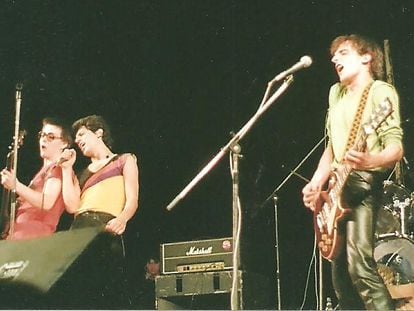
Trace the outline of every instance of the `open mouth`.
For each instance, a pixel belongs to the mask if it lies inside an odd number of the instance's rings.
[[[339,64],[336,64],[335,67],[337,72],[340,73],[343,69],[344,68],[343,65]]]

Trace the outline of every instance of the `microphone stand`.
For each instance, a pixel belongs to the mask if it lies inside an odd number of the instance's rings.
[[[310,180],[297,173],[297,171],[303,164],[313,153],[320,145],[321,143],[325,141],[326,137],[326,134],[308,153],[302,160],[285,178],[276,188],[267,198],[262,204],[261,206],[262,206],[268,202],[268,201],[276,196],[276,194],[292,176],[293,175],[294,175],[302,179],[307,182]]]
[[[229,150],[233,148],[233,154],[237,154],[234,158],[234,166],[237,171],[233,171],[233,209],[240,208],[238,193],[238,178],[235,178],[238,174],[237,160],[239,156],[240,148],[234,148],[238,143],[248,132],[254,124],[275,101],[288,87],[293,81],[293,75],[289,75],[283,82],[281,86],[275,91],[273,95],[268,98],[270,90],[275,81],[269,81],[266,92],[261,104],[256,112],[247,122],[230,140],[193,179],[168,205],[166,208],[170,212],[174,206],[187,195],[190,190],[212,169]],[[233,280],[231,306],[232,310],[238,310],[240,305],[238,296],[240,284],[239,263],[239,240],[240,230],[239,225],[241,214],[233,210]]]
[[[275,223],[275,239],[276,259],[276,272],[277,292],[278,310],[281,310],[281,290],[280,277],[280,273],[279,246],[279,240],[278,219],[278,204],[277,206],[278,197],[275,195],[273,198],[274,205]]]
[[[238,163],[240,158],[242,158],[241,152],[241,148],[239,144],[236,144],[231,147],[230,156],[230,165],[232,180],[232,199],[233,221],[233,267],[232,272],[233,274],[231,292],[231,297],[230,301],[231,305],[231,310],[236,310],[240,309],[243,310],[243,306],[242,291],[239,291],[240,277],[239,272],[240,252],[241,219],[242,215],[241,211],[241,207],[239,193],[239,174]]]
[[[280,275],[279,244],[278,221],[278,198],[277,193],[290,178],[294,175],[302,179],[306,182],[310,180],[297,173],[297,171],[303,164],[313,153],[321,144],[326,138],[326,134],[308,153],[300,162],[285,178],[268,197],[261,205],[262,206],[266,204],[268,200],[273,199],[275,220],[275,239],[276,261],[276,274],[278,310],[281,310],[281,296]],[[320,265],[320,295],[322,292],[322,273],[321,264]],[[319,261],[321,263],[321,255]]]
[[[166,209],[170,212],[178,202],[182,200],[195,185],[209,172],[230,149],[230,147],[234,145],[243,138],[254,124],[259,118],[287,88],[293,81],[293,76],[289,75],[284,81],[277,91],[265,102],[261,104],[259,108],[256,112],[251,118],[232,138],[210,161],[193,179],[167,206]],[[268,89],[273,85],[269,82]]]

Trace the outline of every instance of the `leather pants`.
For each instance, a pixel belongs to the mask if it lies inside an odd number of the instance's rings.
[[[373,254],[375,243],[374,235],[375,231],[376,217],[380,204],[382,189],[383,174],[375,172],[355,171],[350,174],[343,190],[342,197],[342,201],[347,207],[351,208],[352,212],[348,220],[340,223],[340,233],[344,238],[344,244],[337,258],[332,263],[332,280],[339,304],[342,310],[394,310],[395,306],[387,289],[377,271],[377,266]]]

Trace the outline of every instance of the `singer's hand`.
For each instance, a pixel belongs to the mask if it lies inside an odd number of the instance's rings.
[[[126,228],[126,226],[127,222],[123,219],[119,217],[117,217],[115,218],[110,220],[107,224],[105,228],[105,231],[109,232],[116,235],[120,235],[123,234]]]
[[[57,163],[57,164],[63,168],[67,168],[72,167],[76,160],[76,151],[73,149],[64,149],[62,153]]]

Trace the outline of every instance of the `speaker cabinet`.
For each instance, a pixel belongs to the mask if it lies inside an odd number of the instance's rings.
[[[213,272],[191,273],[171,275],[164,275],[157,278],[155,283],[156,307],[159,310],[193,310],[197,309],[202,310],[230,310],[231,306],[230,301],[230,296],[232,284],[232,271],[217,271]],[[267,309],[271,308],[270,301],[268,293],[269,289],[269,281],[263,276],[256,274],[239,271],[239,275],[241,282],[239,289],[239,295],[240,301],[238,306],[242,309]]]
[[[114,274],[119,267],[111,248],[113,238],[108,235],[99,231],[95,228],[86,228],[59,232],[49,237],[23,241],[0,241],[0,299],[2,308],[19,309],[72,309],[79,308],[84,309],[106,307],[117,307],[106,304],[110,296],[107,292],[117,292],[113,287]]]

